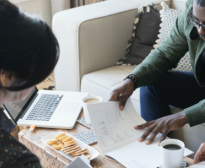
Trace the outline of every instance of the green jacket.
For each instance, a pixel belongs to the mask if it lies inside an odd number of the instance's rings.
[[[180,60],[185,54],[188,50],[189,51],[192,68],[196,79],[200,87],[205,87],[205,76],[202,78],[200,75],[200,70],[199,59],[202,52],[205,47],[205,42],[199,36],[197,30],[187,19],[188,14],[190,13],[193,7],[193,0],[188,0],[186,4],[186,9],[179,16],[176,20],[175,26],[172,29],[169,35],[166,40],[162,43],[151,53],[149,55],[144,61],[135,68],[131,74],[135,75],[138,79],[138,87],[145,86],[156,83],[158,81],[167,73],[169,69],[175,68]],[[199,103],[185,109],[184,110],[185,113],[191,127],[192,126],[197,125],[205,122],[205,100],[199,101]]]

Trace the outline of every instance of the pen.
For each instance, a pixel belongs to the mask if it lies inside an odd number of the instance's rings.
[[[119,101],[121,101],[122,97],[122,94],[119,94],[119,99],[118,97]]]
[[[30,125],[29,131],[31,132],[35,130],[36,126],[37,125],[32,125],[31,127]]]

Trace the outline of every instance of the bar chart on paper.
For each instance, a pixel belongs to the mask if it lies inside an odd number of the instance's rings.
[[[122,111],[117,108],[111,108],[113,109],[105,110],[99,110],[97,111],[100,116],[96,122],[97,122],[97,125],[101,141],[104,146],[107,147],[112,145],[134,137],[140,134],[141,136],[142,132],[141,130],[135,130],[134,127],[137,123],[137,122],[130,113],[126,109]]]

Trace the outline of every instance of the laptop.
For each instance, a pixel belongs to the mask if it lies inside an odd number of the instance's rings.
[[[29,96],[25,100],[15,103],[6,103],[3,105],[6,111],[16,125],[21,126],[28,126],[35,125],[38,127],[54,128],[71,129],[73,128],[80,113],[82,109],[82,99],[88,95],[88,93],[80,92],[55,91],[53,90],[39,90],[39,92],[37,88],[34,88]]]

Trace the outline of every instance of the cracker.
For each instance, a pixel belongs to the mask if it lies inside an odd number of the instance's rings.
[[[57,139],[61,137],[61,136],[65,136],[66,134],[67,133],[62,133],[58,135],[55,137]]]
[[[66,135],[65,136],[61,136],[61,137],[57,139],[60,141],[61,141],[69,137]]]
[[[62,152],[69,152],[77,149],[81,150],[80,146],[76,146],[75,148],[69,149],[68,149]]]
[[[63,144],[64,143],[68,141],[72,141],[74,139],[71,137],[67,137],[67,138],[62,140]]]
[[[57,150],[60,150],[63,146],[63,144],[61,143],[55,143],[57,144],[53,144],[52,147]]]
[[[71,143],[76,143],[73,139],[72,141],[68,141],[64,143],[64,145],[73,144]]]
[[[89,153],[85,153],[84,155],[88,158],[86,159],[89,159],[93,156]]]
[[[75,152],[77,152],[81,150],[81,148],[77,148],[69,151],[66,151],[65,154],[71,154]]]
[[[57,139],[54,138],[52,139],[47,140],[47,144],[49,145],[56,144],[57,143]]]
[[[63,146],[62,149],[63,150],[65,150],[76,147],[78,145],[76,144],[75,144],[71,146],[65,146],[67,147]]]
[[[90,152],[88,150],[81,152],[79,151],[75,153],[71,154],[74,156],[80,156],[80,155]]]
[[[77,146],[77,143],[75,141],[74,143],[68,144],[65,145],[65,143],[63,147],[68,147],[76,144]]]
[[[78,146],[73,146],[75,147],[65,148],[61,150],[63,151],[66,152],[64,151],[69,151],[77,148],[81,148]]]
[[[73,156],[79,155],[90,152],[86,149],[88,148],[84,148],[79,151],[72,154],[75,155]]]

